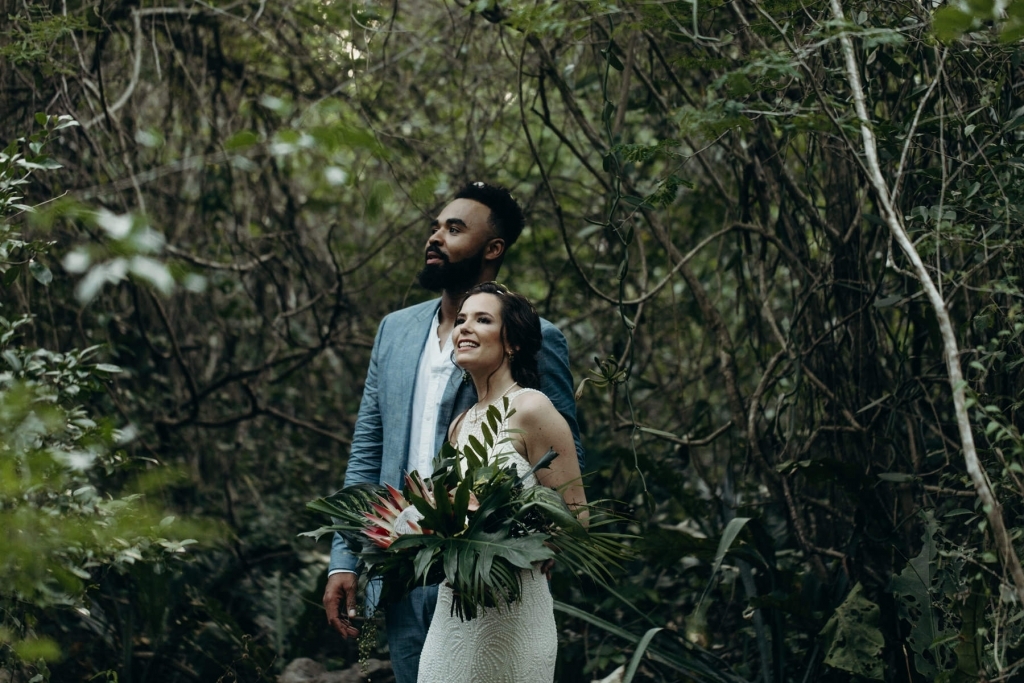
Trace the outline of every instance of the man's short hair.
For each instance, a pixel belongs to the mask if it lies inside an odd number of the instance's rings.
[[[480,181],[467,184],[455,195],[454,199],[469,199],[480,203],[488,207],[490,211],[490,225],[505,242],[506,251],[517,241],[525,225],[525,218],[521,207],[508,190],[504,187],[490,185]]]

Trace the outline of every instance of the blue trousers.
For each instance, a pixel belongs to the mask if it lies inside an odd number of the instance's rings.
[[[385,617],[391,661],[396,683],[416,683],[421,652],[424,644],[437,601],[438,585],[418,587],[400,601],[387,607]]]

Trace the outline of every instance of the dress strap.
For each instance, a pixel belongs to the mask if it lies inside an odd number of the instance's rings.
[[[514,401],[519,396],[530,392],[543,393],[536,389],[524,387],[522,387],[511,393],[507,396],[509,408],[513,408]],[[508,419],[508,415],[506,414],[503,421],[502,426],[507,429]]]
[[[511,403],[515,398],[525,393],[530,392],[543,393],[536,389],[525,387],[521,387],[515,391],[510,393],[507,397]]]

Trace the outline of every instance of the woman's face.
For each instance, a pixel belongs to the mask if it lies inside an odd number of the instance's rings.
[[[456,363],[465,370],[497,368],[506,358],[506,350],[502,332],[502,302],[497,295],[486,293],[478,293],[466,299],[455,320],[452,334]]]

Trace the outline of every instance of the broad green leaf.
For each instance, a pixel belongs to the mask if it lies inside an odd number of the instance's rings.
[[[473,440],[479,445],[479,441],[470,435],[470,442],[464,448],[462,452],[467,464],[468,471],[471,472],[483,466],[486,461],[486,452],[481,453],[480,450],[473,447]]]
[[[893,472],[878,473],[878,478],[884,481],[895,483],[902,483],[914,481],[918,478],[914,475],[905,473]]]
[[[454,585],[458,582],[459,572],[458,554],[459,546],[455,544],[448,543],[443,552],[443,567],[444,573],[448,581]]]
[[[16,280],[21,271],[21,266],[15,265],[8,268],[8,269],[3,275],[2,281],[4,286],[7,287],[11,286]]]
[[[718,574],[726,554],[746,523],[750,521],[750,518],[737,517],[731,520],[727,525],[723,533],[717,548],[713,565],[711,575],[698,603],[698,607],[703,601],[711,587],[714,577]]]
[[[622,683],[631,683],[642,660],[643,656],[654,637],[658,633],[664,629],[661,627],[653,627],[648,630],[640,640],[627,668],[626,669],[622,679]]]
[[[730,521],[723,532],[719,545],[717,549],[712,570],[712,576],[718,573],[720,569],[725,556],[731,546],[750,518],[738,517]]]
[[[933,663],[934,651],[930,657],[924,655],[938,639],[953,634],[948,623],[944,629],[940,624],[941,615],[936,612],[933,604],[932,593],[936,569],[937,548],[934,540],[937,524],[930,512],[926,517],[925,530],[922,536],[923,545],[920,553],[909,561],[903,571],[892,579],[890,590],[899,600],[899,616],[910,624],[911,630],[906,639],[914,653],[915,668],[922,675],[931,678],[938,675],[940,669]]]
[[[861,583],[857,583],[844,602],[838,607],[821,632],[825,640],[825,664],[873,680],[884,680],[884,663],[880,656],[885,643],[884,638],[879,628],[880,611],[878,606],[863,596]]]
[[[933,30],[939,39],[946,42],[959,39],[962,34],[972,28],[974,24],[974,16],[954,6],[947,6],[939,9],[935,12],[933,19]]]
[[[28,662],[34,662],[40,660],[51,662],[60,659],[61,655],[60,649],[56,642],[49,638],[43,637],[38,638],[31,638],[15,642],[12,647],[17,656],[22,660]]]
[[[425,578],[427,570],[438,550],[437,546],[429,546],[420,550],[417,554],[414,561],[414,571],[417,579]]]
[[[487,424],[481,424],[481,432],[483,436],[485,444],[489,450],[494,444],[494,437],[491,430]]]
[[[603,108],[601,116],[601,120],[605,125],[609,124],[613,117],[615,112],[616,108],[610,101],[606,101]]]
[[[473,482],[470,478],[465,478],[456,489],[453,507],[453,518],[457,521],[465,518],[467,514]]]
[[[486,462],[488,453],[487,449],[479,440],[475,435],[470,435],[468,439],[468,447],[477,457],[481,463]]]
[[[548,469],[555,458],[559,457],[558,453],[552,449],[549,449],[530,469],[524,476],[523,479],[533,474],[542,469]]]
[[[884,308],[889,307],[901,301],[904,297],[903,295],[891,295],[889,296],[875,300],[873,304],[877,308]]]
[[[450,499],[447,490],[434,490],[434,500],[436,507],[437,513],[442,521],[442,525],[434,530],[448,534],[454,533],[455,529],[452,529],[452,509]],[[461,520],[456,522],[461,526]]]
[[[229,151],[237,151],[245,149],[257,143],[260,140],[257,134],[248,130],[243,130],[237,132],[227,139],[224,143],[225,148]]]
[[[442,530],[447,528],[445,517],[441,514],[437,508],[424,498],[414,493],[407,488],[402,492],[405,496],[416,508],[423,516],[420,522],[421,526],[427,529],[436,530]],[[441,497],[447,501],[447,496],[442,493]]]
[[[52,282],[53,278],[52,273],[47,266],[35,259],[33,259],[29,264],[29,270],[34,279],[44,286],[48,286]]]
[[[517,517],[521,517],[528,511],[534,508],[541,508],[547,517],[551,519],[558,526],[567,531],[582,531],[582,526],[576,517],[568,507],[560,494],[552,489],[542,486],[534,486],[523,493],[524,504],[517,513]]]
[[[624,67],[621,61],[615,53],[616,46],[613,40],[606,49],[600,51],[600,53],[608,62],[610,66],[618,71],[623,71]]]

